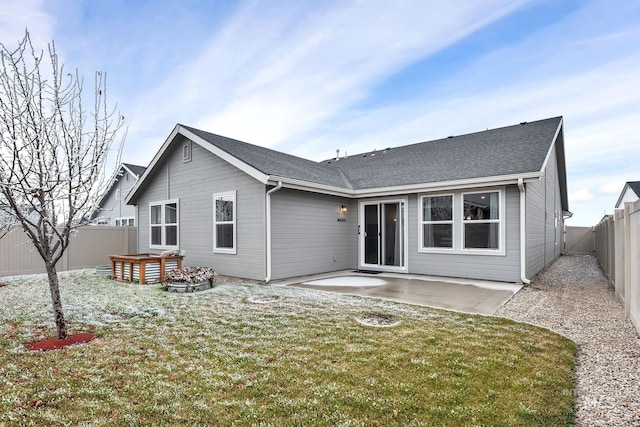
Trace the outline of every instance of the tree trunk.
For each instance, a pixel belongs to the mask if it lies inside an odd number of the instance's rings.
[[[57,273],[55,265],[47,263],[46,268],[48,277],[54,315],[58,339],[65,339],[67,336],[67,329],[62,307]]]

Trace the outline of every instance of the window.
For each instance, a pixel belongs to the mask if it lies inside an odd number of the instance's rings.
[[[115,226],[134,226],[135,224],[135,219],[132,217],[128,217],[130,218],[116,218],[115,221]]]
[[[219,253],[227,253],[236,254],[236,191],[228,193],[213,194],[214,214],[214,252]]]
[[[150,247],[159,249],[170,248],[178,248],[178,200],[167,200],[169,201],[150,203]]]
[[[484,191],[462,192],[455,191],[449,194],[425,194],[420,196],[417,201],[418,215],[418,252],[427,253],[445,253],[501,256],[505,256],[505,187],[493,187]]]
[[[453,195],[438,195],[436,196],[426,196],[421,198],[422,202],[422,225],[421,240],[423,249],[453,249]]]
[[[496,250],[500,249],[500,230],[501,226],[500,211],[500,192],[496,191],[491,192],[469,193],[462,195],[463,203],[463,249],[487,249]]]

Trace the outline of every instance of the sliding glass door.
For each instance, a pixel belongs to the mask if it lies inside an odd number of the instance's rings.
[[[374,268],[394,270],[399,269],[404,269],[405,265],[406,221],[406,202],[402,200],[388,200],[390,201],[362,202],[360,212],[360,263],[362,268]]]

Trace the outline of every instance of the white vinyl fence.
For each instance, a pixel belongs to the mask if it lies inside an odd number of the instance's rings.
[[[595,236],[594,227],[577,227],[565,226],[564,247],[564,253],[568,255],[585,254],[594,255],[595,251]]]
[[[72,238],[69,246],[56,266],[58,271],[86,268],[93,268],[100,265],[110,265],[109,255],[134,254],[137,249],[137,232],[135,227],[120,227],[86,226],[78,229]],[[16,228],[0,239],[0,277],[5,276],[41,273],[45,272],[44,264],[39,254],[27,236],[21,228]]]
[[[640,333],[640,200],[633,203],[626,203],[623,209],[617,209],[613,215],[607,215],[595,227],[595,237],[596,257],[610,283],[614,286],[616,295],[623,303],[627,315]]]

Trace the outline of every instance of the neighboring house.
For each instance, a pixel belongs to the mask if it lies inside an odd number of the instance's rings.
[[[98,225],[117,226],[136,226],[136,207],[125,204],[125,197],[137,182],[146,169],[145,167],[126,163],[122,163],[112,178],[106,192],[103,195],[99,202],[99,207],[94,213],[91,218],[93,223]]]
[[[615,209],[623,209],[626,202],[634,202],[640,199],[640,181],[628,181],[625,185],[621,193],[615,206]]]
[[[13,210],[9,204],[5,203],[0,203],[0,238],[14,227],[21,226],[20,221],[13,215]],[[27,204],[21,204],[21,210],[25,218],[35,223],[38,221],[39,216],[34,207]]]
[[[516,282],[525,282],[562,253],[563,218],[570,215],[568,209],[562,116],[528,123],[323,161],[315,162],[177,124],[138,183],[129,194],[127,202],[138,206],[138,251],[145,252],[179,248],[186,251],[185,265],[213,266],[221,274],[265,281],[346,269],[355,269]]]

